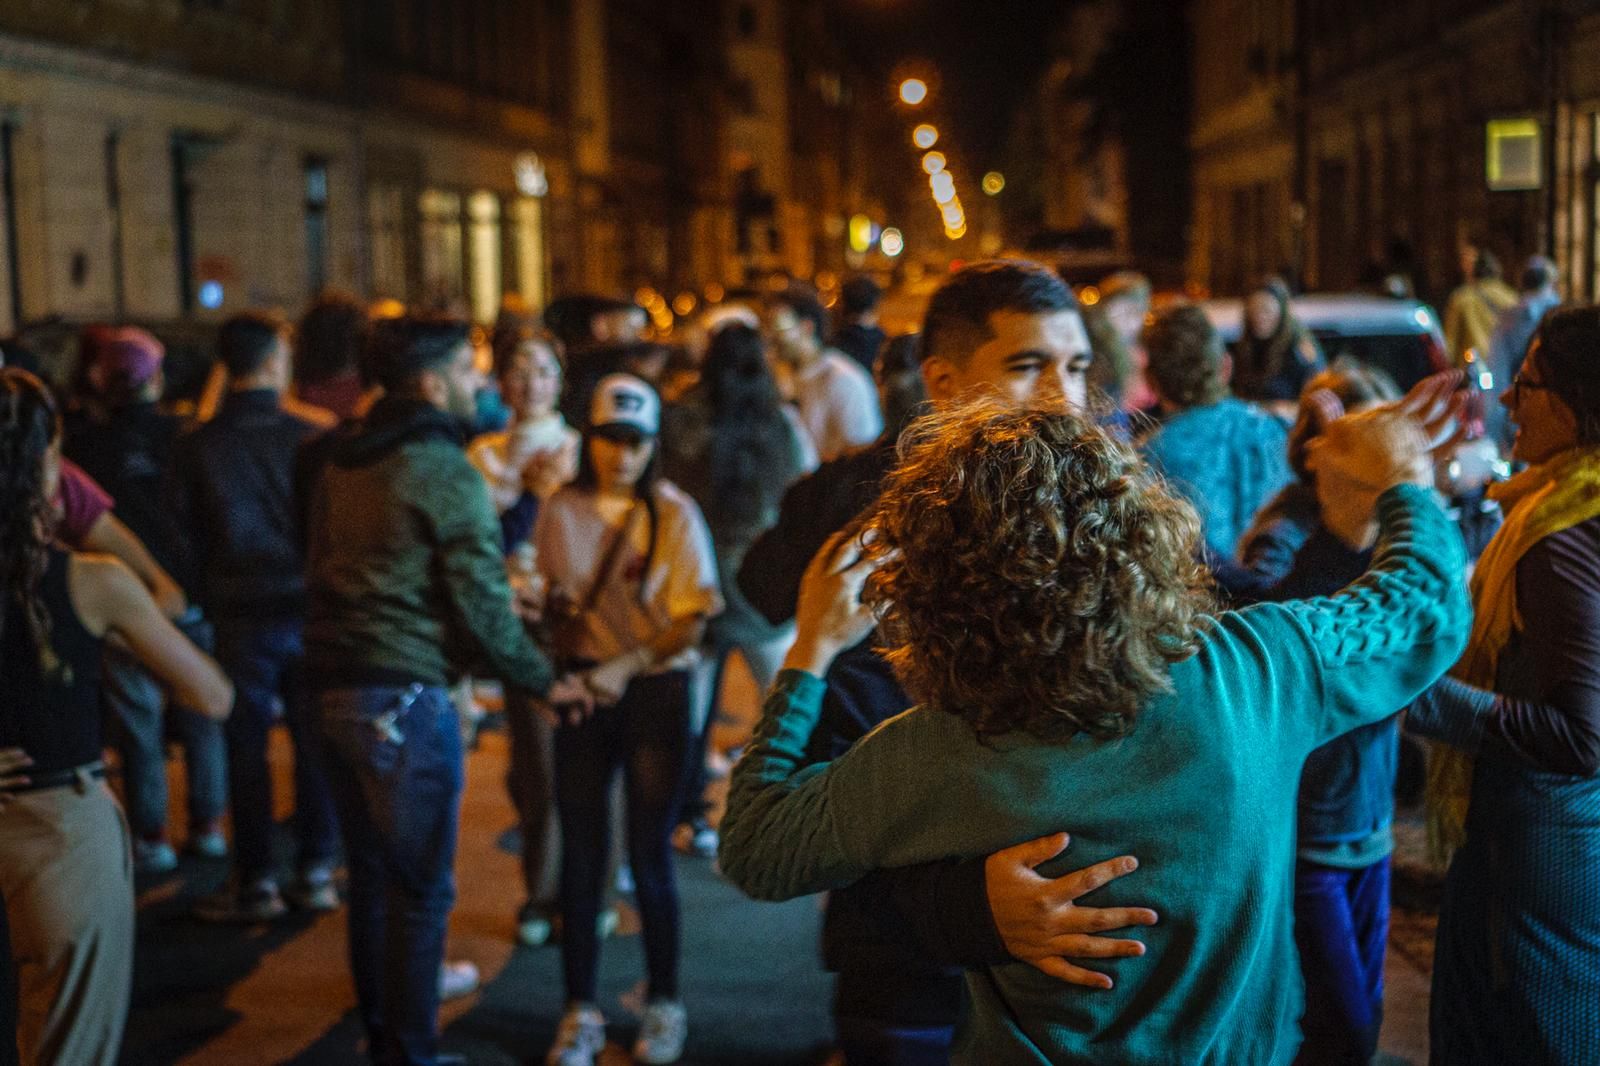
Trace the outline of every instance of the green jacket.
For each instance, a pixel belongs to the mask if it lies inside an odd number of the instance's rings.
[[[1126,853],[1139,857],[1141,868],[1089,897],[1094,906],[1150,906],[1160,914],[1159,925],[1129,934],[1147,943],[1146,956],[1117,961],[1112,991],[1089,990],[1056,981],[1021,962],[968,973],[971,1010],[957,1041],[956,1061],[988,1064],[1090,1063],[1287,1064],[1297,1051],[1303,990],[1291,931],[1296,791],[1306,755],[1336,735],[1393,714],[1444,672],[1466,644],[1471,612],[1461,576],[1466,558],[1458,535],[1429,492],[1404,486],[1380,500],[1381,537],[1372,568],[1361,580],[1332,597],[1255,607],[1217,617],[1197,654],[1171,668],[1172,692],[1149,701],[1127,738],[1051,743],[1016,734],[981,743],[962,719],[918,707],[888,721],[833,763],[801,767],[805,743],[815,724],[824,685],[808,674],[786,671],[769,697],[754,745],[735,771],[722,835],[721,870],[749,895],[772,900],[848,885],[874,869],[980,855],[1059,830],[1072,833],[1071,850],[1043,868],[1052,876]]]
[[[304,459],[308,564],[307,667],[314,686],[420,683],[442,685],[467,672],[496,677],[542,694],[553,680],[550,662],[529,638],[514,611],[502,552],[500,529],[483,480],[465,457],[461,430],[450,416],[416,401],[384,400],[358,425],[328,441]]]

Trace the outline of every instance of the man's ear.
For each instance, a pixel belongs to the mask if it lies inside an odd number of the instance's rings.
[[[956,367],[947,359],[937,356],[926,358],[921,364],[920,369],[929,400],[936,404],[948,402],[956,396],[959,391],[959,379]]]

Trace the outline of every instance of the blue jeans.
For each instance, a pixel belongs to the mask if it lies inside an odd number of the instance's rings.
[[[1295,937],[1305,984],[1306,1009],[1302,1021],[1304,1040],[1296,1064],[1366,1064],[1375,1054],[1382,1020],[1384,967],[1389,919],[1390,859],[1386,858],[1366,868],[1342,869],[1297,860],[1295,879]]]
[[[349,946],[352,971],[372,1061],[384,1065],[432,1066],[437,1054],[438,979],[443,960],[447,920],[454,900],[453,866],[464,772],[462,742],[457,714],[445,688],[415,684],[409,687],[377,686],[327,690],[316,696],[316,719],[342,832],[349,877]]]
[[[281,698],[285,721],[294,748],[295,830],[299,871],[330,870],[335,861],[338,825],[301,678],[303,651],[302,623],[297,619],[218,619],[216,657],[237,688],[234,709],[225,725],[236,869],[247,884],[274,874],[272,778],[267,758],[268,738],[276,716],[275,700]]]
[[[134,838],[150,840],[165,836],[168,812],[165,731],[166,695],[161,685],[130,654],[107,645],[103,657],[102,699],[109,714],[121,725],[116,731],[121,758],[127,818]],[[227,807],[227,761],[222,723],[176,705],[170,708],[171,724],[182,742],[186,759],[189,819],[193,826],[220,818]],[[211,651],[208,633],[186,627],[185,632],[205,651]]]

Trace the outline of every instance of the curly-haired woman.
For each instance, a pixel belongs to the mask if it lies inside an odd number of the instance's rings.
[[[1216,615],[1195,555],[1198,519],[1132,456],[1079,414],[967,408],[919,424],[864,531],[865,559],[850,564],[838,547],[815,561],[803,589],[797,642],[767,704],[756,742],[736,773],[723,835],[722,870],[750,895],[773,900],[851,883],[872,869],[988,852],[1073,824],[1073,864],[1137,852],[1142,872],[1100,890],[1106,901],[1150,903],[1161,920],[1144,934],[1145,961],[1127,961],[1114,988],[1095,992],[1057,982],[1018,962],[970,973],[971,1010],[955,1058],[965,1062],[1288,1062],[1295,1053],[1301,998],[1291,926],[1294,794],[1305,755],[1336,734],[1387,715],[1439,675],[1461,649],[1468,625],[1460,540],[1428,492],[1428,441],[1410,412],[1437,424],[1449,405],[1433,390],[1401,409],[1360,418],[1318,457],[1319,484],[1369,500],[1381,529],[1377,560],[1370,574],[1336,596]],[[864,581],[896,672],[920,706],[892,719],[831,764],[800,768],[830,656],[869,630],[874,618],[854,601]]]
[[[110,557],[69,554],[52,543],[60,459],[61,422],[53,400],[38,379],[21,370],[0,369],[0,675],[0,834],[0,884],[18,975],[20,1044],[24,1063],[111,1063],[117,1058],[131,981],[134,909],[128,831],[116,802],[102,781],[99,691],[101,641],[112,634],[186,706],[217,719],[227,716],[233,689],[219,668],[176,631],[129,569]]]

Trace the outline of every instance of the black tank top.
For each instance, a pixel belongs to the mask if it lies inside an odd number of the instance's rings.
[[[102,752],[99,699],[101,640],[86,630],[72,605],[68,589],[69,553],[52,548],[38,594],[51,621],[50,646],[59,665],[47,676],[21,604],[12,595],[5,596],[3,628],[0,632],[0,747],[20,747],[34,760],[30,772],[42,774],[71,768],[100,759]]]

